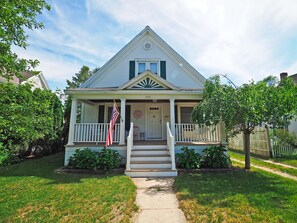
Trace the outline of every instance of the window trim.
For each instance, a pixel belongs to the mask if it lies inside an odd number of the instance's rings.
[[[159,76],[160,76],[160,69],[161,71],[160,64],[160,59],[138,59],[134,60],[136,61],[136,66],[135,64],[136,70],[135,74],[138,75],[142,73],[139,73],[139,63],[145,63],[145,71],[148,70],[150,70],[150,64],[153,63],[157,63],[157,73],[154,73]]]

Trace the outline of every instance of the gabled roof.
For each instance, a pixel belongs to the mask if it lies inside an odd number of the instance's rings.
[[[206,79],[194,68],[182,57],[172,48],[159,36],[148,26],[147,26],[137,35],[125,46],[106,63],[91,77],[84,83],[79,87],[82,88],[86,88],[92,83],[97,80],[99,80],[103,78],[106,74],[109,69],[117,64],[117,62],[121,61],[127,54],[133,50],[133,47],[139,43],[146,34],[150,34],[150,36],[153,40],[157,42],[158,44],[168,56],[172,58],[177,63],[181,63],[185,69],[189,71],[188,73],[189,73],[194,80],[197,80],[197,82],[204,83]]]
[[[142,89],[149,90],[147,89],[170,90],[177,90],[178,88],[164,79],[157,75],[151,72],[150,70],[146,70],[141,74],[133,78],[119,87],[118,89],[120,90],[129,89],[134,89],[138,90]]]

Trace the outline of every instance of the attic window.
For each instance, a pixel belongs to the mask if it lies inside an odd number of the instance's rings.
[[[157,74],[158,74],[159,66],[159,62],[157,61],[139,61],[137,66],[137,73],[140,74],[144,72],[146,70],[150,70],[152,73]]]

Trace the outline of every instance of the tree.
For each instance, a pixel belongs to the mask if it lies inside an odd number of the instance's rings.
[[[74,74],[76,75],[72,77],[72,81],[66,79],[67,85],[66,89],[68,89],[73,88],[71,89],[77,88],[88,79],[96,72],[101,68],[95,68],[95,69],[91,71],[89,67],[85,66],[83,66],[78,73]],[[64,111],[64,120],[63,135],[64,143],[66,144],[68,140],[68,136],[70,120],[71,106],[71,97],[68,97],[66,101],[65,100]]]
[[[283,127],[289,124],[287,120],[291,119],[296,115],[297,107],[297,88],[293,81],[289,78],[286,78],[278,84],[270,84],[276,80],[270,77],[256,83],[252,81],[248,84],[244,84],[239,87],[235,86],[228,78],[230,84],[221,84],[219,76],[215,76],[206,81],[203,96],[203,102],[198,105],[194,110],[192,114],[192,118],[195,123],[210,125],[223,121],[227,131],[234,135],[242,132],[244,136],[245,166],[246,169],[250,169],[250,135],[256,126],[262,123],[270,124],[276,127]]]
[[[37,16],[42,13],[43,9],[50,10],[50,6],[43,0],[13,0],[15,1],[7,0],[1,0],[0,19],[0,76],[1,76],[8,80],[12,79],[14,75],[22,78],[21,72],[25,71],[29,71],[37,66],[39,62],[36,60],[27,59],[23,59],[19,58],[16,54],[12,52],[11,47],[13,45],[26,49],[29,44],[27,43],[28,35],[26,35],[25,30],[27,29],[31,30],[43,28],[43,24],[36,21]],[[37,73],[31,71],[32,74]]]

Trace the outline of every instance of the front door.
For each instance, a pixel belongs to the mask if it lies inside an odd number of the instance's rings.
[[[148,106],[147,117],[147,139],[162,139],[162,118],[161,105],[154,105],[152,106]]]

